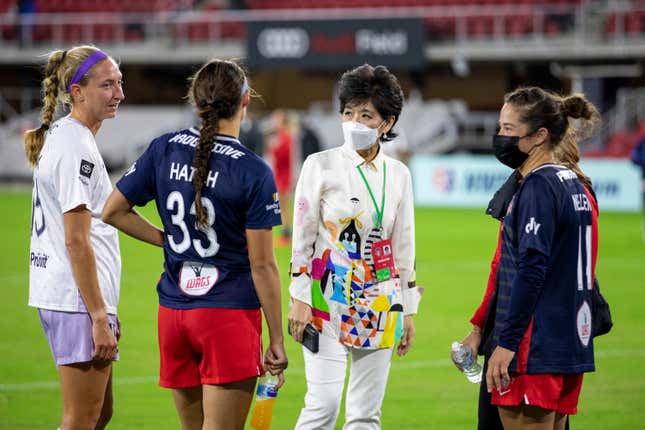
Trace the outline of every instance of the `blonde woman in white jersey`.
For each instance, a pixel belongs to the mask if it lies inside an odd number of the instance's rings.
[[[57,366],[60,380],[63,410],[60,429],[104,429],[112,414],[112,361],[118,358],[118,324],[116,315],[119,292],[121,265],[117,230],[101,221],[101,210],[112,188],[105,166],[94,139],[104,119],[115,117],[119,104],[124,98],[121,73],[115,61],[97,48],[90,46],[79,46],[66,51],[57,50],[51,53],[44,71],[42,121],[40,127],[27,132],[25,138],[26,155],[34,170],[33,178],[29,305],[38,308],[40,319]],[[70,114],[52,123],[59,100],[71,107]]]

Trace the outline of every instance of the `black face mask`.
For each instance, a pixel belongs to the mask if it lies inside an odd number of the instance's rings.
[[[518,137],[520,136],[503,136],[496,133],[493,137],[493,150],[494,154],[499,161],[505,165],[513,169],[519,168],[524,162],[528,158],[528,154],[521,151],[518,146],[520,139],[527,136]]]

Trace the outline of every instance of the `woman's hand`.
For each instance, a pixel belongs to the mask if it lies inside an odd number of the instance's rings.
[[[118,342],[110,326],[107,314],[103,312],[98,315],[93,315],[92,320],[92,336],[94,344],[93,359],[110,361],[114,359],[117,352]]]
[[[303,332],[306,325],[312,321],[312,311],[311,306],[297,299],[292,299],[293,303],[288,316],[288,321],[292,337],[298,342],[302,342]]]
[[[279,381],[276,388],[280,388],[284,383],[284,371],[288,365],[288,361],[283,342],[270,344],[265,353],[264,360],[264,369],[273,375],[278,375]]]
[[[516,353],[500,346],[497,346],[488,362],[488,369],[486,375],[487,390],[490,393],[494,387],[501,393],[509,384],[511,379],[508,370],[510,364],[515,354]]]
[[[481,342],[481,329],[477,326],[473,326],[473,329],[469,333],[463,340],[461,343],[471,349],[474,358],[476,357],[479,346]],[[457,364],[453,362],[457,368],[461,371],[461,370]],[[451,358],[452,360],[452,353]]]
[[[405,356],[412,346],[414,340],[415,332],[413,317],[412,315],[404,316],[404,329],[402,337],[399,344],[397,348],[397,354],[400,356]]]

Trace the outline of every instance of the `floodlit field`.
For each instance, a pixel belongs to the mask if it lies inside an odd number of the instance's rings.
[[[463,338],[469,328],[469,317],[481,299],[496,238],[497,224],[480,210],[462,210],[419,208],[417,212],[417,260],[418,284],[427,287],[419,315],[415,318],[417,333],[415,345],[407,357],[394,359],[383,409],[383,429],[475,429],[478,389],[453,367],[448,358],[450,342]],[[615,323],[614,330],[596,341],[596,372],[585,376],[578,415],[572,418],[572,429],[645,429],[645,323],[645,247],[641,241],[640,214],[600,213],[600,251],[597,274],[604,294],[611,304]],[[0,429],[53,429],[57,427],[61,409],[56,371],[35,310],[27,307],[30,194],[22,191],[0,191],[1,224],[0,229],[0,310]],[[121,237],[123,272],[119,313],[123,331],[120,347],[121,361],[115,365],[115,413],[109,429],[178,429],[179,425],[169,391],[157,386],[158,360],[156,325],[157,298],[155,284],[162,270],[161,250]],[[303,402],[305,386],[301,351],[292,340],[286,339],[290,362],[286,385],[280,391],[275,410],[273,430],[292,429]],[[277,253],[283,284],[285,310],[287,294],[288,250],[278,249]],[[150,216],[155,211],[151,205],[143,211]]]

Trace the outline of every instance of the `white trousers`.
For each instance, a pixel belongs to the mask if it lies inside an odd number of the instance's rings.
[[[333,430],[339,413],[345,381],[348,355],[351,355],[351,361],[345,407],[346,419],[342,430],[377,430],[381,428],[380,420],[382,403],[387,383],[393,349],[364,350],[349,348],[334,339],[321,335],[319,339],[319,351],[316,355],[303,347],[307,387],[305,406],[301,411],[295,427],[296,430]]]

